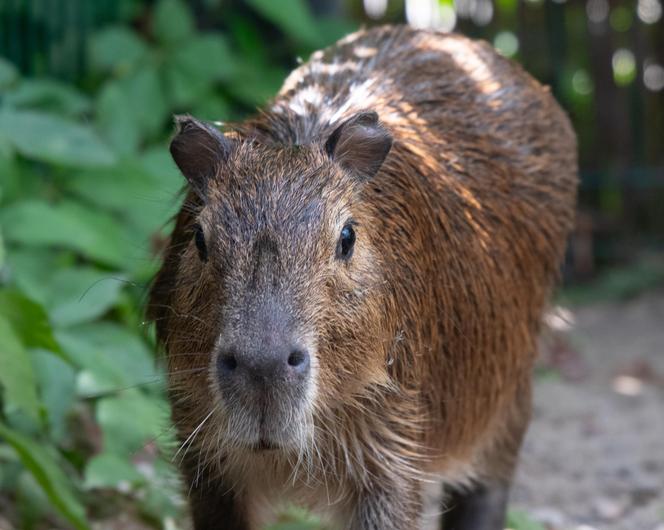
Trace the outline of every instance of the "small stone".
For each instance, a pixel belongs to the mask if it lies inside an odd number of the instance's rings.
[[[594,501],[594,509],[596,513],[601,519],[609,521],[618,519],[620,517],[625,513],[629,503],[627,499],[613,499],[605,497],[600,497]]]

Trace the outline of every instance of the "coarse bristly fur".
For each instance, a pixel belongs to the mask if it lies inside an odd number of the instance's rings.
[[[453,490],[510,480],[530,408],[530,379],[541,316],[557,276],[574,215],[577,179],[576,146],[570,123],[549,92],[515,64],[495,53],[489,45],[460,36],[388,25],[355,33],[313,56],[289,76],[279,94],[256,117],[222,132],[200,126],[187,141],[180,140],[192,123],[183,117],[171,151],[191,184],[150,297],[149,312],[167,356],[173,417],[182,445],[177,456],[186,479],[196,528],[259,529],[286,503],[295,503],[322,515],[332,528],[405,530],[421,525],[423,483],[438,477]],[[268,386],[261,400],[218,389],[215,365],[223,340],[253,341],[252,318],[275,304],[285,310],[295,334],[311,353],[311,379],[297,396]],[[351,221],[358,236],[351,259],[339,260],[335,253],[342,228]],[[197,249],[195,237],[204,237],[207,246],[204,260]],[[261,437],[267,437],[275,447],[258,448]]]

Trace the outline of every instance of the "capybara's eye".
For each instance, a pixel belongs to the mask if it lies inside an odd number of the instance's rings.
[[[349,259],[352,254],[356,237],[352,224],[349,223],[344,226],[341,232],[337,249],[337,257],[341,259]]]
[[[205,262],[208,258],[207,246],[206,245],[204,233],[202,227],[197,223],[194,227],[194,239],[201,261]]]

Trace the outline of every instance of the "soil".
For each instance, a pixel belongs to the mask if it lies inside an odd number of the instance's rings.
[[[568,310],[557,307],[548,319],[550,329],[542,340],[542,356],[536,381],[533,419],[525,440],[511,499],[512,507],[526,512],[549,530],[664,530],[664,290],[657,290],[629,301],[599,304]]]

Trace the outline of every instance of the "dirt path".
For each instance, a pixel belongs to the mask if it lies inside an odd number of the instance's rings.
[[[536,383],[534,417],[523,448],[521,461],[512,495],[513,506],[524,510],[551,530],[664,530],[664,289],[627,302],[595,305],[574,310],[563,319],[555,318],[552,325],[559,328],[545,340],[543,364],[551,373],[539,377]]]

